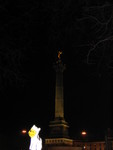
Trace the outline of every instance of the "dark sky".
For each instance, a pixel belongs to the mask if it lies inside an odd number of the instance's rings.
[[[83,17],[83,7],[93,5],[91,4],[86,4],[86,1],[78,1],[74,2],[69,0],[65,1],[49,1],[43,2],[35,0],[33,1],[20,1],[10,2],[6,0],[0,3],[0,13],[2,14],[0,28],[0,38],[1,36],[0,45],[0,81],[1,108],[0,111],[1,117],[0,132],[11,132],[15,134],[24,128],[29,129],[34,124],[42,128],[42,135],[47,135],[49,122],[54,119],[55,81],[55,72],[53,68],[53,64],[56,60],[58,50],[63,50],[62,60],[66,65],[66,69],[64,73],[64,101],[65,119],[69,124],[70,128],[69,129],[71,136],[75,137],[80,130],[85,129],[90,132],[95,133],[95,132],[104,134],[104,132],[108,127],[112,127],[111,119],[112,121],[112,81],[111,72],[109,73],[105,65],[107,61],[103,59],[100,66],[98,65],[100,62],[102,51],[102,47],[100,46],[96,55],[98,60],[94,66],[94,64],[90,65],[86,63],[87,54],[90,47],[86,46],[81,46],[90,42],[94,42],[98,39],[93,31],[89,30],[93,22],[78,23],[78,18]],[[108,0],[106,4],[112,4]],[[96,58],[92,54],[91,59]],[[102,5],[105,3],[101,3],[97,5]]]

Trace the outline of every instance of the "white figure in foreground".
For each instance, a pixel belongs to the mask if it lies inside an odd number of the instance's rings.
[[[31,129],[30,129],[28,133],[31,139],[30,138],[30,143],[29,150],[41,150],[42,148],[42,140],[39,136],[39,131],[40,133],[41,128],[39,128],[34,125],[33,125]]]

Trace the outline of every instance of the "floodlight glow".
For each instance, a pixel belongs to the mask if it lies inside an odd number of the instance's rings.
[[[84,146],[83,148],[85,149],[87,147]]]
[[[31,138],[35,136],[36,135],[36,131],[32,129],[28,132],[28,133]]]

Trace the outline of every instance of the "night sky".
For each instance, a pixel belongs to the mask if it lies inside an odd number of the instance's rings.
[[[65,120],[70,124],[69,133],[74,139],[80,130],[84,129],[91,134],[95,133],[104,135],[105,131],[108,127],[112,128],[112,68],[111,58],[113,58],[112,45],[112,39],[103,41],[105,42],[100,42],[107,37],[111,37],[113,32],[111,20],[107,22],[111,15],[112,4],[110,1],[90,2],[83,0],[74,1],[70,0],[55,0],[43,2],[38,0],[16,1],[10,2],[7,0],[0,2],[0,12],[1,16],[0,23],[0,95],[1,102],[0,117],[1,122],[0,125],[0,133],[16,134],[25,127],[28,131],[33,124],[42,127],[41,136],[48,136],[48,129],[49,121],[54,120],[55,81],[55,72],[53,68],[53,65],[56,61],[58,49],[63,51],[62,60],[66,65],[66,69],[64,72],[64,100]],[[87,59],[88,52],[96,45],[96,46]],[[102,9],[97,10],[98,6],[107,6]],[[94,16],[85,20],[86,16]],[[106,23],[107,28],[101,23]],[[111,68],[107,67],[110,63]]]

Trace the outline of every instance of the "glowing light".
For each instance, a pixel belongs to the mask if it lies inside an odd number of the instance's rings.
[[[87,147],[84,146],[83,148],[85,149]]]
[[[36,135],[36,131],[33,129],[31,129],[28,133],[31,138],[35,136]]]
[[[83,135],[85,135],[88,134],[84,131],[83,130],[81,134]]]
[[[24,129],[20,132],[22,132],[22,134],[26,134],[27,132],[28,131]]]

